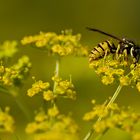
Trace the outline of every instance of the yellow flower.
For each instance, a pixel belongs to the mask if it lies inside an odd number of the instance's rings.
[[[52,77],[52,80],[56,82],[58,82],[62,80],[63,79],[59,77],[55,75],[55,76]]]
[[[66,98],[72,99],[76,99],[76,91],[74,90],[74,86],[71,81],[70,79],[70,81],[66,80],[61,80],[63,79],[57,76],[53,76],[55,77],[52,77],[52,79],[55,83],[56,84],[54,92],[54,96],[60,96]]]
[[[115,60],[110,60],[112,61],[108,61],[108,65],[112,67],[116,67],[116,69],[119,64],[119,61]]]
[[[2,44],[0,44],[1,51],[0,52],[0,59],[4,58],[11,57],[18,51],[17,48],[17,41],[6,41]]]
[[[127,76],[124,76],[120,77],[120,83],[122,86],[126,86],[131,84],[131,79]]]
[[[26,130],[25,128],[26,133],[33,133],[37,131],[38,129],[38,124],[35,122],[31,123],[29,123],[26,128]]]
[[[61,44],[57,44],[52,47],[52,52],[60,55],[61,56],[69,55],[73,53],[73,46],[69,45],[68,47],[64,46],[59,45]]]
[[[102,133],[106,128],[106,122],[104,121],[99,121],[101,122],[97,122],[93,125],[93,129],[98,133]]]
[[[42,110],[38,113],[37,114],[35,117],[35,121],[37,122],[41,122],[45,120],[46,118],[47,120],[47,116],[43,110]]]
[[[0,122],[1,126],[0,131],[3,132],[14,132],[14,121],[13,117],[9,115],[9,110],[10,110],[8,106],[7,108],[6,106],[5,111],[0,110]]]
[[[96,60],[89,63],[89,68],[93,68],[94,69],[98,68],[99,64],[100,66],[100,61]]]
[[[67,89],[72,87],[72,85],[69,81],[65,80],[66,81],[60,81],[57,85],[56,89],[56,93],[60,94],[64,94],[65,93]]]
[[[51,85],[47,82],[43,83],[41,80],[39,81],[38,81],[37,85],[35,85],[42,89],[46,89]]]
[[[56,117],[59,113],[59,111],[57,107],[55,106],[52,108],[48,109],[48,115],[52,117]]]
[[[76,91],[70,90],[72,89],[67,89],[66,94],[66,98],[72,99],[75,100],[76,98]]]
[[[92,111],[87,113],[86,113],[83,118],[83,120],[88,121],[93,119],[96,115],[96,113]]]
[[[105,73],[109,71],[110,70],[108,66],[102,66],[104,67],[99,67],[96,71],[97,74]]]
[[[53,91],[49,90],[48,91],[44,91],[43,94],[43,98],[47,101],[53,100],[54,98],[54,96]]]
[[[106,85],[111,84],[114,82],[114,77],[112,76],[103,76],[102,79],[102,83]]]
[[[31,97],[34,96],[34,95],[44,91],[50,87],[50,84],[48,82],[44,82],[40,80],[36,82],[32,85],[32,88],[28,89],[27,94],[27,95]]]
[[[123,75],[124,74],[124,70],[122,69],[116,69],[115,72],[116,75]]]

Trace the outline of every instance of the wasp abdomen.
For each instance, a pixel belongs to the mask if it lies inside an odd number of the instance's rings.
[[[98,46],[94,47],[89,56],[89,60],[90,62],[94,60],[97,60],[104,57],[104,56],[109,54],[110,53],[114,53],[116,50],[116,48],[114,44],[109,41],[105,41],[103,42],[98,44]]]

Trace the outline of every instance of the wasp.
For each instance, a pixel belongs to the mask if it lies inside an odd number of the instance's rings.
[[[137,45],[131,40],[125,39],[127,38],[122,38],[122,39],[115,36],[111,34],[105,32],[98,29],[87,27],[88,30],[100,33],[110,37],[117,40],[118,41],[118,46],[116,47],[114,43],[112,43],[109,41],[108,40],[98,44],[97,46],[93,48],[93,49],[90,53],[89,57],[89,61],[91,62],[95,60],[97,60],[104,57],[105,56],[111,53],[115,53],[119,55],[120,54],[130,55],[133,60],[134,64],[137,64],[140,58],[140,47]]]

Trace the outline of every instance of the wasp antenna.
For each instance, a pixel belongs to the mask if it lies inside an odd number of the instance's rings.
[[[127,43],[125,42],[121,39],[111,34],[105,32],[98,29],[87,27],[85,28],[91,31],[93,31],[106,35],[115,39],[122,42]]]

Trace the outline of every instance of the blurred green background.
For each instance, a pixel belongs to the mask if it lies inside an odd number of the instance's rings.
[[[15,0],[10,1],[0,0],[0,41],[9,40],[20,40],[23,36],[36,34],[42,31],[47,32],[52,31],[58,33],[65,29],[72,29],[75,35],[77,33],[82,33],[82,43],[85,45],[95,46],[98,43],[108,38],[107,37],[99,34],[89,32],[84,28],[88,26],[91,27],[95,27],[121,37],[127,37],[139,43],[140,33],[140,0],[119,0],[115,1],[111,0],[69,0],[71,1],[61,0]],[[91,106],[90,102],[93,98],[97,100],[97,103],[102,103],[110,96],[111,96],[117,87],[117,84],[112,86],[106,86],[102,85],[99,78],[95,74],[93,70],[88,68],[88,58],[64,57],[61,62],[61,67],[60,72],[62,77],[67,78],[71,75],[77,91],[77,102],[73,101],[65,100],[59,101],[60,107],[61,105],[62,112],[73,112],[73,116],[81,127],[81,138],[85,135],[91,126],[92,125],[82,121],[82,115],[89,110]],[[46,81],[50,81],[51,77],[54,73],[55,59],[47,56],[44,52],[31,48],[26,47],[24,48],[21,47],[20,51],[18,55],[19,56],[24,54],[29,55],[32,63],[32,68],[31,72],[37,79],[41,79]],[[126,106],[130,105],[140,113],[139,107],[140,93],[135,89],[129,88],[127,87],[122,90],[119,96],[116,101],[121,105],[125,105]],[[33,116],[33,111],[39,108],[42,103],[42,99],[39,97],[30,98],[26,96],[26,91],[31,85],[31,80],[26,80],[26,85],[22,90],[22,98],[32,113],[30,114]],[[2,94],[0,104],[2,107],[7,106],[11,106],[11,111],[17,118],[20,123],[22,119],[24,123],[24,116],[21,111],[17,106],[15,102],[12,98],[7,95]],[[117,140],[125,140],[128,136],[117,131],[112,131],[106,134],[103,139],[108,139],[108,137],[112,137]],[[119,135],[115,134],[119,132]],[[22,135],[22,132],[19,133]]]

